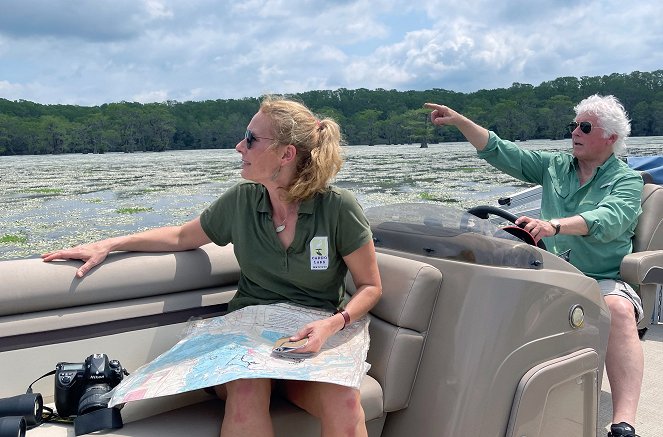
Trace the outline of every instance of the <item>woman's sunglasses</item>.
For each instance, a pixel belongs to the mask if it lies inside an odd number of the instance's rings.
[[[592,131],[592,127],[593,127],[591,123],[587,121],[584,121],[579,123],[575,121],[568,123],[568,129],[571,134],[574,130],[579,127],[584,134],[588,134]],[[600,129],[598,126],[595,128]]]
[[[244,136],[245,141],[246,139],[246,145],[249,150],[252,148],[252,144],[255,140],[260,139],[274,140],[272,139],[274,138],[261,137],[255,136],[251,130],[247,129],[246,130]]]

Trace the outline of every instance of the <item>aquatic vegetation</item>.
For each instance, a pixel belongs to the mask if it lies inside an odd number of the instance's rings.
[[[424,200],[440,202],[445,203],[457,203],[460,201],[456,199],[449,197],[442,197],[425,192],[419,194],[419,197]]]
[[[425,192],[419,194],[420,198],[424,200],[438,200],[435,196],[429,193]]]
[[[153,211],[153,208],[149,207],[122,207],[124,208],[120,208],[116,209],[116,213],[121,214],[137,214],[143,212],[148,212]]]
[[[28,193],[34,194],[55,195],[61,194],[65,191],[64,190],[60,188],[52,188],[45,187],[41,188],[32,188],[25,191]]]
[[[35,256],[51,250],[161,226],[181,224],[196,217],[228,188],[240,180],[239,157],[233,149],[221,150],[199,150],[136,154],[114,153],[78,155],[43,155],[2,157],[0,164],[0,260]],[[428,148],[383,146],[356,146],[345,148],[346,162],[333,184],[350,190],[365,209],[395,203],[437,202],[465,208],[483,204],[495,204],[498,198],[521,190],[528,185],[492,168],[477,157],[472,147],[466,143],[448,143],[443,145],[430,144]],[[631,138],[628,152],[633,155],[663,154],[663,137]],[[568,149],[568,140],[560,141],[529,141],[526,147],[539,150]]]
[[[27,242],[27,237],[19,235],[6,234],[0,237],[0,244],[23,244]]]

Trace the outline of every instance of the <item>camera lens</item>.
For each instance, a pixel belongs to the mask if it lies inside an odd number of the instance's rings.
[[[21,416],[10,416],[6,417],[0,417],[0,437],[24,437],[26,432],[26,423],[25,419]]]
[[[95,384],[86,388],[80,399],[78,409],[78,414],[79,416],[92,411],[108,407],[108,400],[105,396],[111,389],[108,384]]]

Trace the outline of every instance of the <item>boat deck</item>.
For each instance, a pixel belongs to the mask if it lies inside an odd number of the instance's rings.
[[[659,323],[655,325],[650,325],[648,330],[642,341],[645,361],[644,378],[635,426],[637,434],[643,437],[656,437],[663,436],[663,324]],[[597,437],[604,437],[609,429],[611,423],[612,413],[611,390],[607,377],[604,371],[599,413],[599,423]]]

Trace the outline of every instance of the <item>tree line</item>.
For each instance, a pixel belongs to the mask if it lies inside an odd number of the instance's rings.
[[[590,77],[563,77],[534,86],[517,82],[508,88],[462,93],[439,89],[412,91],[349,89],[311,91],[287,96],[303,102],[319,115],[332,117],[340,123],[347,143],[353,145],[432,143],[464,140],[457,129],[435,127],[428,121],[429,111],[422,108],[424,102],[442,103],[451,107],[505,138],[516,140],[541,139],[561,139],[568,135],[566,126],[574,117],[573,105],[591,94],[615,95],[624,105],[632,120],[632,136],[648,136],[663,135],[663,69],[651,72],[637,72]],[[13,101],[0,98],[0,155],[125,152],[225,148],[233,148],[242,137],[246,126],[258,108],[260,100],[256,98],[139,104],[134,102],[110,103],[92,107],[72,105],[45,105],[23,100]]]

